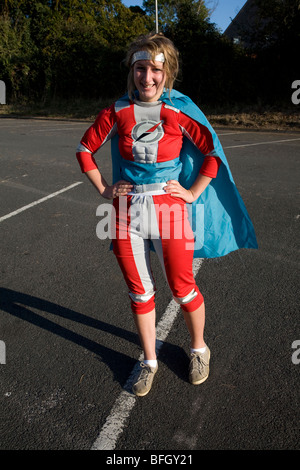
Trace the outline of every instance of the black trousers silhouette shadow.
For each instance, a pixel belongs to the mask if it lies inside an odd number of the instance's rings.
[[[40,310],[41,312],[50,314],[57,317],[65,318],[73,322],[79,323],[122,338],[135,344],[139,344],[139,340],[137,334],[130,332],[118,327],[90,317],[70,309],[43,299],[5,288],[0,288],[0,309],[12,315],[74,343],[92,352],[110,367],[114,374],[114,378],[121,383],[125,382],[128,374],[136,361],[132,358],[100,344],[82,335],[72,331],[50,319],[31,310],[32,309]]]
[[[58,317],[65,318],[71,321],[85,325],[124,339],[140,346],[139,338],[137,334],[99,320],[46,300],[27,294],[4,288],[0,288],[0,309],[12,315],[72,342],[92,352],[97,356],[112,370],[115,379],[123,386],[129,374],[136,363],[136,359],[102,345],[80,334],[74,332],[65,327],[58,324],[56,322],[34,312],[30,309],[36,309]],[[160,360],[166,364],[179,378],[186,380],[186,373],[188,362],[187,356],[181,348],[170,343],[164,342],[160,351]]]

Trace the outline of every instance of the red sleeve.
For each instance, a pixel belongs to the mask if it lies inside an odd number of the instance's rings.
[[[93,155],[101,146],[116,134],[117,128],[115,116],[114,105],[109,106],[111,107],[105,109],[100,112],[95,121],[87,130],[81,140],[76,152],[76,156],[82,171],[83,172],[98,168]]]
[[[184,114],[185,113],[179,112],[179,125],[184,135],[198,148],[205,158],[200,170],[200,173],[206,176],[213,178],[217,177],[218,170],[221,163],[221,160],[216,153],[213,143],[213,139],[211,133],[207,127],[201,124]]]
[[[216,177],[221,163],[221,159],[219,157],[211,156],[207,155],[209,156],[205,156],[205,158],[200,170],[200,172],[202,175],[214,178]]]
[[[93,156],[90,152],[86,152],[81,150],[76,152],[76,157],[80,166],[82,173],[98,168],[97,164],[94,157]]]

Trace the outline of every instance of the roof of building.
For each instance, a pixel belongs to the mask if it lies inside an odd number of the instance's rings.
[[[255,0],[247,0],[247,1],[237,14],[232,20],[230,24],[224,32],[226,36],[235,42],[243,42],[245,46],[245,37],[247,34],[253,33],[253,31],[257,26],[257,16],[258,8]],[[243,35],[243,41],[240,40]]]

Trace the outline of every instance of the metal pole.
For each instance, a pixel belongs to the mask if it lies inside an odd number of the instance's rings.
[[[156,33],[158,33],[158,0],[155,0],[155,4],[156,18]]]

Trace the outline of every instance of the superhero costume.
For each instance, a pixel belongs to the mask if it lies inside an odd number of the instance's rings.
[[[113,181],[124,180],[129,181],[135,185],[145,185],[146,192],[150,185],[161,185],[172,179],[178,180],[184,187],[189,188],[195,180],[199,172],[214,179],[194,204],[186,205],[183,201],[165,194],[162,188],[150,194],[128,195],[128,209],[141,202],[141,211],[148,206],[155,205],[158,209],[167,202],[168,208],[177,204],[176,213],[171,221],[173,233],[175,219],[180,220],[183,228],[188,217],[187,208],[192,226],[196,216],[195,244],[192,251],[186,248],[190,235],[180,241],[174,235],[166,242],[162,234],[163,226],[158,217],[154,217],[154,224],[159,243],[147,232],[141,237],[134,231],[123,241],[117,237],[113,242],[113,247],[129,288],[133,311],[137,313],[146,313],[154,308],[154,296],[155,288],[149,265],[149,250],[155,248],[159,256],[173,295],[185,310],[193,311],[201,305],[203,299],[192,277],[192,257],[214,257],[221,256],[241,247],[256,248],[257,244],[252,223],[234,182],[223,150],[216,134],[199,108],[187,97],[173,90],[170,97],[167,92],[162,95],[160,102],[153,103],[133,102],[125,96],[99,114],[95,122],[85,133],[77,150],[77,157],[83,172],[97,168],[93,154],[110,138],[112,143]],[[114,205],[117,210],[117,233],[124,233],[132,223],[119,212],[114,199]],[[203,224],[197,224],[200,206]],[[179,255],[175,264],[171,261],[174,253]],[[139,242],[133,242],[132,238],[140,238]],[[143,244],[137,248],[142,239]]]

